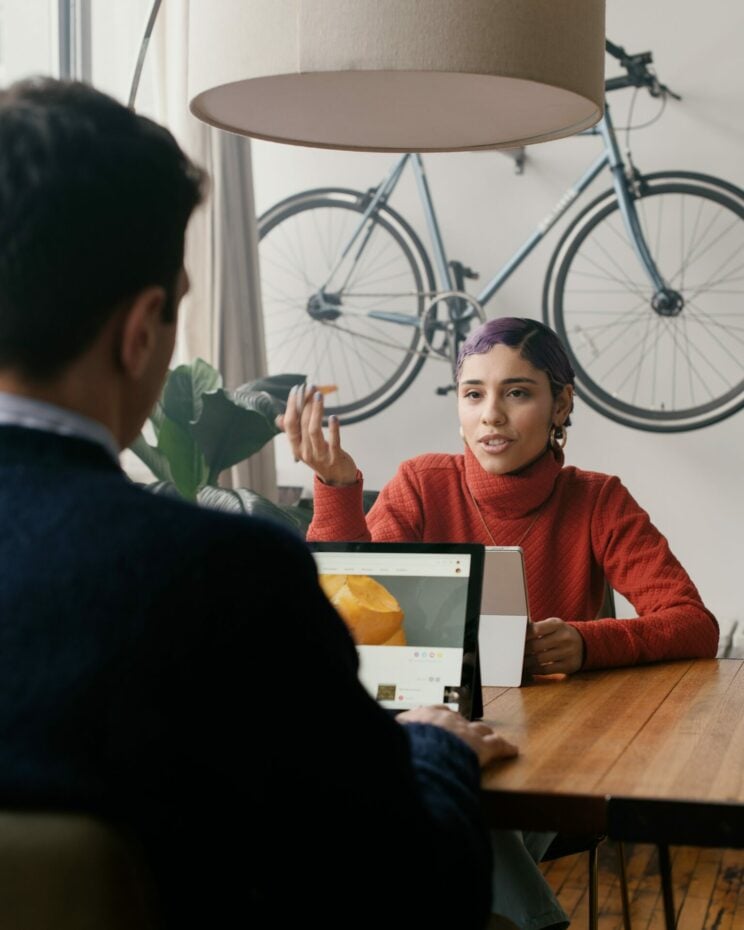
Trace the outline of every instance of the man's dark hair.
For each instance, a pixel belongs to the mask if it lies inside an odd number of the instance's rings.
[[[0,93],[0,368],[16,368],[28,377],[44,380],[55,376],[90,346],[119,304],[150,285],[164,286],[169,296],[167,312],[175,314],[174,288],[183,259],[185,229],[192,211],[201,199],[204,173],[191,163],[168,131],[86,84],[45,79],[20,81]]]

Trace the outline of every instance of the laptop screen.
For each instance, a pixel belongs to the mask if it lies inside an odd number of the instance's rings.
[[[316,561],[321,586],[349,628],[357,647],[360,663],[360,679],[371,695],[384,707],[396,711],[432,704],[444,704],[468,717],[472,717],[484,547],[477,545],[453,544],[342,543],[310,543]]]

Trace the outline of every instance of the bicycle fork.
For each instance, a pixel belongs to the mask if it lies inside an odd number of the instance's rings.
[[[621,155],[608,107],[606,105],[604,117],[596,127],[603,140],[608,163],[612,176],[612,183],[626,230],[632,246],[654,290],[654,295],[651,302],[653,309],[661,316],[677,316],[683,308],[684,302],[682,295],[670,287],[661,274],[652,256],[641,226],[632,189],[632,182],[626,171],[626,166]]]

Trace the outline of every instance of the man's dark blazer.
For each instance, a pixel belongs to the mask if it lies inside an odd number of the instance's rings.
[[[301,919],[326,926],[478,926],[488,907],[488,853],[478,811],[478,770],[474,754],[451,735],[433,727],[399,725],[369,698],[357,681],[355,651],[345,627],[319,590],[313,561],[300,540],[268,523],[218,513],[150,494],[130,482],[103,449],[94,443],[6,425],[0,428],[0,805],[90,810],[126,823],[141,840],[152,865],[168,925],[216,927],[289,925]]]

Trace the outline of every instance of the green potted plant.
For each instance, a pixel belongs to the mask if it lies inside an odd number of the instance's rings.
[[[169,372],[161,397],[149,418],[156,441],[152,444],[141,434],[131,446],[132,451],[147,465],[157,480],[150,487],[154,492],[177,495],[208,507],[264,517],[285,523],[304,533],[312,512],[301,507],[281,507],[252,490],[244,488],[231,489],[219,487],[219,477],[222,472],[255,454],[279,432],[275,424],[275,417],[284,410],[290,388],[305,381],[305,375],[289,374],[268,377],[244,384],[232,391],[224,388],[220,373],[201,358],[189,364],[181,365]]]

